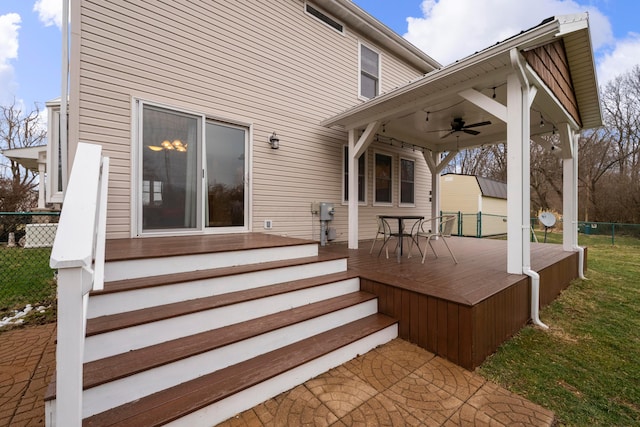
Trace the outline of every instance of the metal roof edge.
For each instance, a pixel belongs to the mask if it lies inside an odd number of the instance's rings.
[[[315,3],[321,6],[329,12],[344,20],[353,27],[371,37],[372,41],[378,42],[424,73],[443,67],[442,65],[423,51],[408,41],[357,5],[351,0],[311,0],[311,3]]]

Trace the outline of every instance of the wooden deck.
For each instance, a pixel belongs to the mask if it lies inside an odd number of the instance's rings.
[[[500,240],[451,237],[448,241],[459,262],[455,264],[441,242],[434,242],[439,258],[429,252],[423,265],[417,248],[413,247],[413,256],[408,259],[407,248],[399,264],[395,256],[369,254],[371,241],[362,241],[358,250],[348,250],[346,244],[333,244],[320,248],[320,255],[341,254],[348,257],[348,269],[361,277],[361,289],[378,295],[380,312],[399,320],[399,336],[470,370],[478,366],[503,342],[524,326],[530,319],[530,285],[528,276],[506,274],[507,242]],[[107,260],[149,257],[176,254],[215,252],[261,247],[276,247],[309,243],[309,241],[256,233],[243,234],[107,240]],[[541,308],[549,303],[578,276],[578,253],[564,252],[561,245],[547,244],[532,244],[531,253],[532,269],[541,275]]]
[[[412,259],[405,253],[399,264],[394,255],[387,259],[385,255],[369,254],[370,242],[362,242],[359,250],[348,250],[343,244],[321,248],[326,251],[347,251],[349,269],[357,272],[361,278],[361,289],[378,295],[380,312],[399,319],[399,336],[470,370],[478,366],[503,343],[530,320],[530,286],[528,276],[506,274],[507,241],[499,240],[452,237],[447,241],[459,261],[456,265],[441,242],[434,242],[439,258],[429,252],[423,265],[418,250],[414,246]],[[541,275],[541,308],[548,304],[578,276],[578,253],[562,251],[562,245],[544,244],[532,244],[531,253],[532,269]]]

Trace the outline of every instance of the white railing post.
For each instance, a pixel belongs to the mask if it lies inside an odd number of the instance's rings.
[[[51,420],[54,425],[60,427],[80,427],[82,423],[83,364],[87,302],[89,292],[93,289],[96,278],[94,267],[99,269],[97,276],[101,286],[103,272],[106,216],[106,207],[109,160],[102,157],[102,148],[98,145],[79,143],[65,195],[64,203],[51,255],[50,266],[58,271],[58,313],[56,367],[56,392],[55,417]]]
[[[99,192],[99,202],[97,208],[95,247],[94,256],[94,280],[93,289],[101,291],[104,287],[104,264],[106,237],[106,222],[107,200],[108,189],[109,167],[109,158],[103,158],[102,161],[100,181]]]
[[[82,267],[61,269],[58,273],[58,313],[56,367],[56,406],[55,426],[81,427],[82,423],[82,410],[83,372],[82,368],[85,328],[84,300],[87,296],[85,292],[91,281],[91,273]]]

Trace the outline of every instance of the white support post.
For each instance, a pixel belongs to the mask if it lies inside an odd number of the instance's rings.
[[[358,208],[358,163],[356,153],[356,130],[353,129],[348,131],[348,168],[349,172],[348,177],[349,178],[348,185],[349,196],[348,205],[348,249],[358,249],[358,237],[359,233],[358,222],[359,215]]]
[[[431,196],[431,218],[439,217],[440,213],[440,172],[437,168],[431,172],[432,189]],[[437,162],[441,154],[440,152],[435,152],[431,154],[436,162]]]
[[[91,274],[82,267],[60,269],[58,273],[58,316],[57,325],[56,384],[56,403],[55,426],[79,427],[82,425],[83,355],[85,328],[84,301],[86,297],[86,287],[91,285]]]
[[[522,248],[523,242],[522,218],[524,210],[523,177],[526,173],[522,169],[523,163],[522,118],[523,93],[520,81],[515,73],[508,75],[507,82],[507,198],[507,272],[511,274],[522,274],[523,258]]]
[[[43,209],[46,207],[45,198],[45,190],[46,182],[45,184],[46,170],[46,162],[42,162],[39,158],[38,163],[38,175],[39,179],[38,190],[38,203],[37,205],[38,209]]]
[[[563,251],[574,251],[578,244],[577,222],[578,218],[578,197],[577,193],[578,185],[578,158],[577,154],[578,146],[577,140],[578,136],[571,131],[568,126],[562,125],[559,129],[563,146],[573,146],[571,150],[563,149]],[[568,152],[569,156],[564,154]]]

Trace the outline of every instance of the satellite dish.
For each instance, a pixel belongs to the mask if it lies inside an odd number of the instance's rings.
[[[544,243],[546,243],[547,237],[547,229],[554,226],[556,222],[556,218],[554,214],[550,212],[543,212],[539,214],[539,219],[542,224],[543,224],[545,228]]]
[[[556,222],[556,218],[554,214],[550,212],[543,212],[539,215],[539,219],[542,224],[547,228],[548,227],[552,227],[554,226]]]

